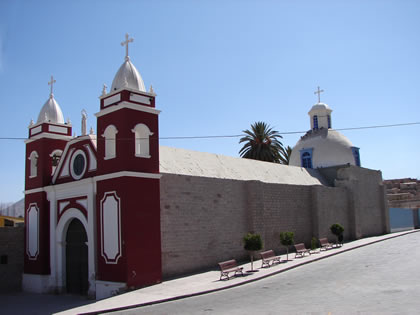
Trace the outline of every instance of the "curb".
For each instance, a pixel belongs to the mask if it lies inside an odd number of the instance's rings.
[[[420,230],[410,230],[400,234],[377,240],[350,248],[344,249],[338,252],[332,253],[328,255],[321,257],[316,258],[309,261],[302,261],[302,263],[279,270],[268,274],[244,281],[219,288],[201,291],[169,298],[142,303],[108,309],[101,310],[90,312],[82,313],[78,313],[81,315],[88,315],[101,314],[118,311],[127,310],[135,308],[153,305],[182,299],[206,294],[220,291],[243,285],[273,276],[296,268],[305,265],[328,258],[334,256],[356,249],[388,240],[399,237],[414,233],[420,232]],[[392,236],[392,233],[388,234]]]

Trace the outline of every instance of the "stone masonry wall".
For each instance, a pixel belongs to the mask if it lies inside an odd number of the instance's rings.
[[[0,293],[21,291],[21,285],[23,268],[24,246],[24,227],[4,227],[0,229]]]
[[[348,204],[348,196],[346,188],[341,188],[318,186],[313,186],[313,210],[316,217],[314,220],[314,237],[321,238],[327,237],[330,241],[334,241],[335,237],[330,230],[330,226],[335,223],[341,224],[344,228],[344,240],[350,239],[351,237],[349,229],[350,223]]]
[[[234,258],[239,259],[245,257],[242,244],[242,238],[248,230],[248,217],[246,211],[246,195],[244,191],[244,182],[237,181],[185,176],[180,175],[164,174],[161,180],[161,224],[162,246],[162,268],[164,277],[188,273],[217,266],[218,262]]]
[[[389,233],[389,216],[384,187],[382,180],[382,176],[380,171],[366,169],[352,166],[354,167],[350,167],[340,168],[337,175],[336,186],[341,187],[346,187],[351,193],[349,194],[350,200],[349,204],[350,206],[349,212],[353,217],[350,223],[354,228],[354,233],[351,238],[359,238]]]
[[[264,212],[262,218],[255,217],[256,221],[261,221],[263,225],[263,231],[256,231],[262,235],[266,249],[273,249],[277,252],[284,252],[284,248],[280,243],[279,236],[280,232],[289,231],[294,232],[295,243],[305,242],[309,242],[312,236],[311,215],[311,186],[265,184],[261,183],[263,187]]]
[[[248,259],[248,254],[243,248],[242,239],[247,232],[259,233],[263,239],[265,249],[273,249],[278,253],[286,252],[279,242],[279,233],[283,231],[291,231],[295,233],[295,243],[304,242],[309,248],[312,237],[320,238],[327,237],[332,241],[335,239],[328,228],[334,223],[339,223],[345,227],[344,239],[349,240],[367,236],[383,234],[387,232],[388,217],[385,196],[380,172],[346,165],[328,173],[335,175],[328,181],[336,187],[275,184],[270,184],[257,181],[243,181],[169,174],[163,174],[161,181],[161,222],[163,278],[190,273],[217,267],[218,262],[234,258],[238,260]]]

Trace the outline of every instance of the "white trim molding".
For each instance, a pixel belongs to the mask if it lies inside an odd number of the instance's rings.
[[[124,101],[116,105],[108,107],[95,114],[97,118],[111,113],[121,109],[126,108],[138,111],[159,115],[161,111],[151,107],[140,105]]]
[[[122,255],[121,224],[121,209],[120,205],[121,203],[120,199],[117,195],[116,191],[104,192],[104,196],[100,202],[100,207],[101,249],[101,255],[107,264],[117,264],[119,259]]]
[[[27,228],[26,237],[26,254],[30,260],[36,260],[39,254],[39,209],[36,203],[30,203],[26,215],[27,221],[26,230]]]
[[[73,138],[72,136],[54,134],[43,132],[44,133],[37,134],[31,137],[31,138],[24,141],[25,144],[30,143],[36,140],[44,138],[54,139],[61,140],[69,140]]]
[[[128,171],[122,171],[118,172],[94,177],[95,182],[99,181],[111,179],[121,177],[129,177],[146,178],[155,179],[159,179],[163,176],[161,174],[149,173],[136,172]]]

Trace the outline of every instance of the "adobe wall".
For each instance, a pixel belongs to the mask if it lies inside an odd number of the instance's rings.
[[[160,182],[161,196],[162,270],[164,278],[217,267],[218,262],[234,258],[238,260],[248,259],[248,254],[243,248],[242,239],[247,232],[255,232],[262,236],[265,249],[273,249],[280,254],[286,251],[279,241],[279,232],[292,230],[295,234],[295,243],[304,242],[308,248],[313,235],[317,238],[327,237],[334,240],[329,228],[333,223],[339,223],[345,227],[344,238],[346,240],[387,233],[389,224],[388,212],[380,172],[348,166],[328,170],[331,182],[335,187],[316,185],[309,186],[302,185],[270,184],[259,181],[244,181],[169,174],[163,174]]]
[[[291,231],[295,233],[295,242],[298,243],[310,240],[312,236],[311,213],[311,186],[305,186],[278,184],[270,184],[252,181],[246,183],[248,200],[247,205],[248,211],[251,216],[249,231],[252,231],[261,235],[264,242],[264,248],[279,251],[285,251],[284,247],[280,244],[279,233],[283,231]]]
[[[0,229],[0,293],[19,291],[21,290],[22,274],[23,270],[24,246],[24,227],[4,227]]]
[[[238,181],[168,174],[164,174],[160,180],[161,194],[161,224],[162,246],[162,265],[163,277],[187,273],[216,266],[218,262],[233,258],[240,259],[245,257],[241,240],[248,230],[248,220],[246,202],[246,194],[244,194],[244,182]]]
[[[390,232],[389,221],[389,212],[386,199],[385,188],[383,184],[381,172],[363,168],[353,166],[349,167],[339,168],[335,182],[335,186],[340,187],[344,187],[349,190],[349,212],[351,216],[350,224],[351,228],[351,238],[357,239],[365,237],[384,234]]]
[[[330,226],[335,223],[341,224],[344,228],[344,240],[348,240],[352,238],[349,230],[351,218],[349,212],[349,197],[348,192],[345,188],[339,187],[313,186],[312,189],[313,215],[313,236],[319,238],[323,238],[327,237],[329,240],[334,241],[335,237],[330,230]]]

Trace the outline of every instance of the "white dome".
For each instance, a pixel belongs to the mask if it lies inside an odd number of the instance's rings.
[[[111,88],[111,92],[112,92],[121,88],[129,88],[141,91],[146,92],[143,80],[140,75],[138,71],[135,67],[130,61],[129,57],[126,57],[125,62],[122,64],[114,78]]]
[[[37,123],[48,122],[53,123],[64,124],[64,119],[63,114],[60,107],[54,98],[52,94],[51,94],[49,98],[43,106],[39,114],[37,121]]]
[[[298,166],[302,166],[301,157],[301,150],[312,150],[312,168],[326,167],[349,164],[356,165],[355,158],[353,154],[352,143],[342,134],[335,130],[324,128],[308,131],[296,144],[292,151],[289,165]]]
[[[326,104],[324,103],[318,103],[314,105],[313,106],[309,112],[309,114],[314,111],[327,111],[332,112],[331,108]]]

